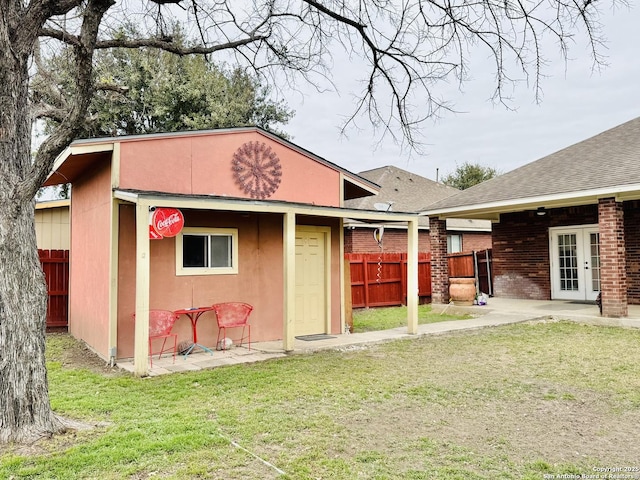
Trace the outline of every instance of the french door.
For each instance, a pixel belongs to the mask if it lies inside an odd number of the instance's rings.
[[[600,266],[599,235],[597,226],[550,228],[551,286],[553,299],[578,300],[591,301],[595,300],[600,290]]]

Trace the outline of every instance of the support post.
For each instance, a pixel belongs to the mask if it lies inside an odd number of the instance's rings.
[[[447,257],[447,241],[446,220],[442,220],[435,218],[429,218],[430,230],[431,262],[432,292],[432,303],[437,304],[449,304],[449,294],[448,290],[449,284],[449,277]]]
[[[110,275],[109,298],[109,361],[111,365],[115,364],[117,354],[118,302],[118,280],[119,276],[118,271],[119,247],[119,201],[113,197],[111,208],[111,222],[110,255]]]
[[[296,216],[294,212],[290,211],[284,214],[283,223],[283,258],[284,288],[283,311],[284,315],[283,322],[283,349],[288,352],[294,350],[295,336],[295,263],[295,248]]]
[[[407,302],[408,334],[417,334],[418,330],[418,296],[419,298],[418,285],[418,219],[408,221],[408,237],[407,260]]]
[[[628,313],[627,284],[626,269],[624,217],[623,204],[613,198],[599,199],[598,210],[599,224],[601,293],[602,316],[611,317],[626,317]]]
[[[137,203],[136,208],[136,279],[135,314],[134,345],[134,372],[136,376],[147,376],[149,367],[149,346],[148,342],[149,332],[149,303],[150,281],[150,251],[149,228],[149,205]]]

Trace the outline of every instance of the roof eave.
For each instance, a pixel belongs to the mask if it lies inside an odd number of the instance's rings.
[[[620,186],[581,191],[508,200],[471,205],[457,206],[423,211],[419,214],[442,218],[470,218],[477,219],[498,220],[500,214],[536,209],[540,207],[551,208],[557,208],[598,203],[598,199],[614,197],[619,202],[640,199],[640,183]]]
[[[84,144],[77,144],[73,143],[60,153],[55,160],[52,168],[47,178],[42,186],[51,186],[59,184],[67,183],[70,181],[62,171],[68,167],[69,163],[73,163],[75,158],[84,155],[106,153],[114,151],[114,142],[100,142],[102,143]]]
[[[41,210],[57,208],[63,208],[61,207],[68,208],[70,205],[70,199],[55,199],[57,200],[36,201],[35,210]]]
[[[115,189],[113,193],[114,198],[123,201],[137,204],[142,203],[150,205],[154,204],[179,208],[185,208],[223,210],[243,212],[249,211],[259,213],[281,213],[292,212],[305,215],[315,215],[339,218],[350,218],[363,221],[392,222],[418,221],[419,217],[417,213],[405,212],[386,212],[352,209],[328,206],[322,206],[281,201],[247,199],[232,197],[223,197],[207,195],[195,195],[140,191],[135,191]]]

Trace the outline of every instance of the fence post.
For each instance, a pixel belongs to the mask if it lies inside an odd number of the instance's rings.
[[[407,287],[407,258],[408,258],[407,254],[401,254],[400,258],[401,272],[401,289],[403,298],[401,300],[403,305],[407,305],[408,298]]]
[[[486,249],[485,252],[485,256],[487,264],[487,277],[489,289],[489,293],[488,291],[489,296],[493,296],[492,287],[491,266],[490,266],[492,254],[490,257],[489,251],[490,253],[490,249]]]
[[[476,251],[472,251],[473,256],[474,268],[474,272],[476,291],[476,295],[480,294],[480,285],[479,270],[478,265],[477,252]]]
[[[363,255],[363,270],[364,292],[364,298],[365,308],[369,308],[370,304],[369,287],[369,282],[368,267],[369,263],[367,255]]]

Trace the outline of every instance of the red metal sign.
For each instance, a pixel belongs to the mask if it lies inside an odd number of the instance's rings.
[[[150,223],[149,228],[149,239],[152,240],[156,240],[164,238],[159,233],[155,231],[154,227]]]
[[[152,221],[152,227],[157,233],[164,237],[174,237],[181,231],[184,226],[184,217],[180,210],[173,208],[156,208],[153,214]]]

